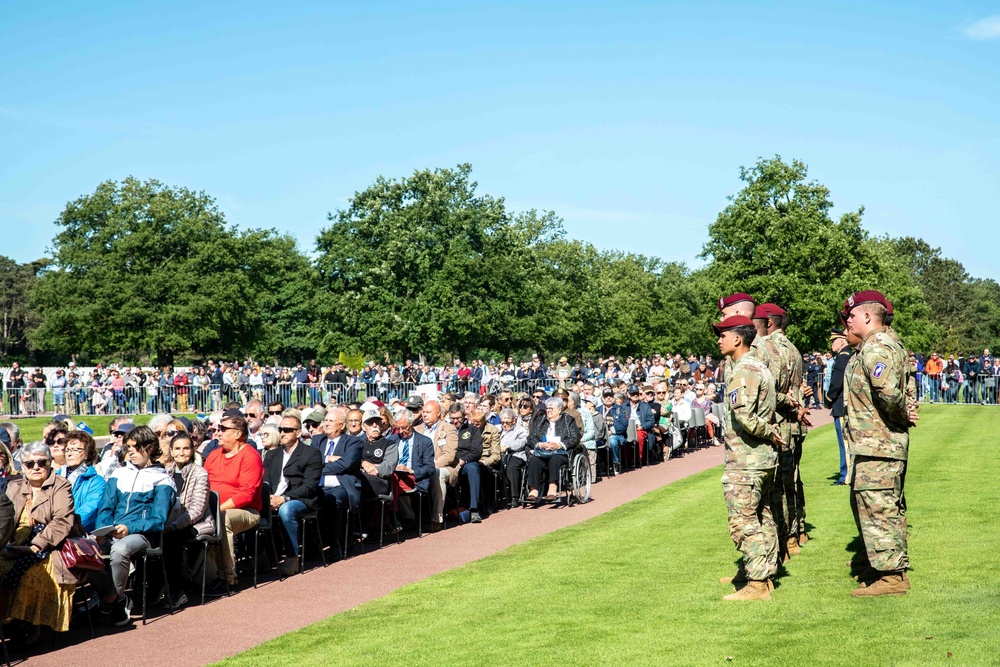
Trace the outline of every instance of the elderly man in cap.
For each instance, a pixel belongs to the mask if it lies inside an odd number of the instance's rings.
[[[418,427],[422,422],[422,412],[424,404],[423,398],[419,395],[412,395],[405,401],[405,409],[410,413],[411,417],[410,422],[414,428]]]
[[[731,538],[743,556],[740,568],[735,576],[719,579],[723,583],[732,583],[738,590],[722,599],[732,601],[771,599],[771,578],[777,570],[778,544],[777,528],[771,513],[771,489],[777,464],[777,448],[785,445],[779,432],[771,423],[775,406],[775,382],[763,360],[749,353],[757,332],[751,318],[734,314],[713,325],[721,353],[732,362],[727,379],[725,446],[725,469],[722,480]]]
[[[842,423],[845,414],[844,391],[844,373],[851,355],[851,350],[843,329],[835,328],[830,331],[830,344],[835,357],[829,388],[824,397],[826,407],[831,409],[838,441],[840,460],[840,465],[838,478],[835,484],[840,485],[846,484],[848,470]]]
[[[648,435],[655,424],[655,417],[651,408],[645,400],[639,387],[632,385],[627,390],[629,403],[625,407],[626,414],[629,421],[633,423],[636,436],[637,455],[636,467],[640,466],[644,456]]]
[[[905,348],[883,328],[889,303],[880,292],[869,290],[852,294],[846,301],[841,317],[847,329],[860,340],[856,352],[849,360],[845,369],[845,405],[844,434],[851,461],[851,505],[866,553],[851,563],[866,568],[857,576],[861,587],[851,592],[854,598],[905,594],[909,588],[906,510],[903,487],[907,470],[909,429],[914,418],[909,408],[907,394],[910,366]]]

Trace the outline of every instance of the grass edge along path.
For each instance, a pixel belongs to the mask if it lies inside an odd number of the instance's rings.
[[[407,586],[381,598],[270,641],[218,664],[229,666],[290,662],[304,665],[467,664],[592,664],[863,665],[1000,664],[994,648],[998,574],[982,560],[998,550],[1000,539],[986,522],[1000,499],[989,465],[1000,413],[987,407],[957,412],[945,406],[923,407],[920,427],[914,430],[907,484],[913,588],[909,596],[862,600],[849,597],[854,585],[845,566],[854,532],[846,488],[829,485],[837,466],[836,439],[831,426],[811,433],[802,462],[812,540],[783,570],[772,602],[735,604],[719,600],[730,588],[717,583],[717,577],[732,573],[737,555],[728,539],[718,468],[680,480],[602,515]]]

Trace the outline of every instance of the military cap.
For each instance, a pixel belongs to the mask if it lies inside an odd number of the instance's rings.
[[[718,304],[719,310],[721,311],[728,307],[741,302],[748,301],[755,304],[755,300],[748,294],[740,292],[741,293],[735,293],[719,299]]]
[[[753,323],[751,319],[747,317],[738,315],[733,315],[717,323],[713,323],[712,326],[713,331],[716,335],[720,335],[724,332],[742,326],[753,326]]]
[[[846,339],[846,335],[843,329],[834,327],[830,330],[829,335],[829,339],[831,342],[838,339]]]
[[[552,394],[553,397],[566,398],[570,396],[566,389],[562,388],[557,388]]]
[[[849,314],[855,307],[868,303],[878,303],[887,309],[887,313],[890,312],[891,306],[886,298],[879,292],[875,290],[867,290],[859,292],[854,292],[846,301],[843,309],[840,314],[842,321],[846,321]]]

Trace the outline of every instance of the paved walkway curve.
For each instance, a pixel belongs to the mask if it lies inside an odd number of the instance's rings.
[[[418,539],[414,538],[324,568],[307,563],[312,569],[282,582],[273,581],[209,603],[202,607],[193,605],[172,616],[159,616],[143,628],[137,619],[133,625],[120,630],[99,627],[93,641],[86,632],[73,631],[70,639],[80,643],[29,658],[25,664],[34,665],[103,664],[111,656],[127,657],[131,651],[141,651],[143,667],[180,667],[204,665],[244,651],[261,643],[385,595],[405,585],[492,554],[529,539],[597,516],[662,486],[716,466],[723,462],[723,448],[717,446],[694,451],[676,459],[605,480],[592,487],[592,501],[582,506],[549,510],[509,509],[490,516],[481,524],[467,524]],[[816,411],[811,417],[815,426],[831,423],[828,411]],[[345,586],[343,582],[368,581],[368,587]],[[371,572],[383,572],[379,580],[370,580]]]

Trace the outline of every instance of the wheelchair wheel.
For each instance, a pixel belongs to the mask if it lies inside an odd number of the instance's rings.
[[[571,486],[573,497],[577,503],[584,503],[588,501],[590,497],[591,480],[589,459],[586,454],[579,453],[574,456],[571,468]]]

